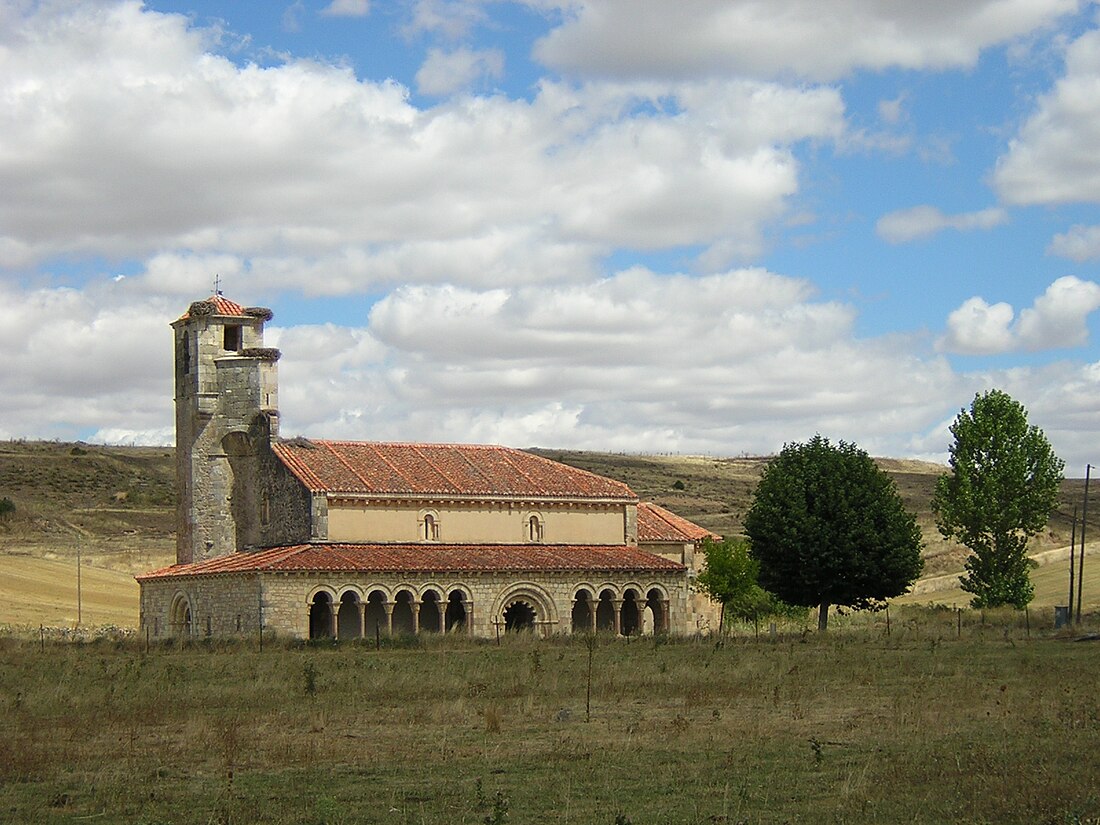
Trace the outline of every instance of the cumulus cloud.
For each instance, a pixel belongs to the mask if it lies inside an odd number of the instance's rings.
[[[1100,258],[1100,226],[1092,226],[1074,225],[1065,233],[1055,235],[1047,249],[1048,253],[1080,262]]]
[[[1019,350],[1036,351],[1080,346],[1088,342],[1087,317],[1100,307],[1100,284],[1066,275],[1052,283],[1042,296],[1038,297],[1032,307],[1022,310],[1016,320],[1014,309],[1007,303],[989,304],[980,297],[971,297],[949,315],[945,334],[937,344],[942,351],[973,355],[1002,353]]]
[[[363,17],[368,15],[370,11],[370,0],[331,0],[333,1],[320,12],[323,16],[345,17]]]
[[[1039,350],[1083,345],[1088,341],[1087,317],[1100,307],[1100,284],[1090,281],[1084,281],[1072,276],[1058,278],[1035,302],[1033,307],[1021,311],[1017,332],[1021,347],[1030,350]]]
[[[991,354],[1005,352],[1013,348],[1013,336],[1009,329],[1016,313],[1010,304],[1002,302],[991,305],[979,297],[972,297],[949,314],[947,321],[947,332],[938,344],[941,350],[963,354]]]
[[[1010,143],[1007,153],[999,159],[993,177],[993,184],[1004,201],[1020,204],[1050,204],[1074,202],[1097,202],[1100,198],[1100,167],[1096,162],[1096,147],[1100,141],[1100,97],[1095,93],[1100,81],[1100,31],[1091,30],[1071,44],[1066,53],[1066,72],[1050,93],[1040,98],[1035,111]]]
[[[460,48],[446,53],[439,49],[431,49],[424,63],[416,75],[418,90],[426,95],[447,95],[485,80],[494,80],[502,77],[504,69],[504,54],[497,49],[477,50]]]
[[[504,238],[543,236],[559,249],[606,254],[613,248],[701,247],[714,267],[759,251],[766,227],[783,214],[798,185],[799,166],[791,147],[803,139],[834,138],[843,131],[843,102],[835,88],[789,88],[757,82],[542,84],[533,100],[463,97],[424,110],[410,104],[406,88],[391,82],[360,81],[347,67],[300,60],[269,67],[235,64],[206,50],[205,35],[180,16],[151,12],[135,2],[42,7],[1,34],[0,82],[0,262],[24,267],[55,256],[145,257],[180,248],[193,255],[234,255],[248,263],[277,257],[310,261],[343,249],[348,260],[433,257],[444,262],[432,279],[462,281],[461,262],[471,246],[487,249]],[[378,275],[348,266],[340,290],[377,289]]]
[[[535,56],[549,67],[578,75],[680,77],[710,74],[777,77],[793,75],[814,80],[836,80],[859,68],[947,69],[973,66],[983,48],[1019,37],[1077,10],[1078,0],[975,0],[963,3],[946,0],[918,3],[853,0],[830,4],[825,14],[819,0],[682,0],[673,4],[658,0],[564,0],[560,4],[568,17],[536,46]]]
[[[1008,216],[1006,210],[999,208],[990,208],[974,212],[948,215],[933,206],[923,205],[890,213],[880,218],[876,224],[876,233],[883,239],[892,244],[904,243],[933,235],[948,229],[967,231],[979,229],[989,229],[1007,222]]]
[[[641,268],[590,283],[477,290],[449,285],[403,287],[375,305],[365,329],[352,332],[330,328],[319,333],[327,343],[298,352],[295,331],[281,333],[284,421],[289,429],[315,435],[504,441],[518,445],[554,444],[638,450],[722,451],[735,442],[748,450],[774,451],[786,440],[827,430],[839,437],[879,439],[884,448],[901,431],[911,432],[937,416],[938,394],[956,382],[941,359],[915,360],[901,340],[855,341],[852,334],[855,313],[849,305],[816,299],[811,284],[758,269],[735,270],[705,277],[661,276]],[[342,361],[342,375],[335,379],[326,361],[334,355]]]
[[[113,282],[82,291],[64,288],[21,291],[0,285],[0,351],[4,351],[4,368],[0,373],[0,396],[3,400],[3,434],[7,437],[48,437],[75,438],[92,433],[91,439],[144,443],[169,443],[164,434],[171,434],[171,375],[165,366],[171,363],[171,337],[165,325],[181,313],[168,302],[133,292],[125,282]],[[110,430],[120,437],[116,439],[94,434]]]

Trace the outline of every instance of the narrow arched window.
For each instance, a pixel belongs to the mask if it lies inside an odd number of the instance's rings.
[[[527,524],[527,539],[531,542],[541,542],[543,539],[543,524],[541,519],[536,513],[529,516]]]
[[[426,541],[439,541],[439,525],[434,515],[430,514],[425,514],[423,520],[423,527],[422,538]]]

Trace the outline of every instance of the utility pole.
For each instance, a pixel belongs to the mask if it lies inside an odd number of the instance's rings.
[[[81,567],[82,555],[81,551],[82,543],[82,539],[78,537],[77,546],[77,605],[78,609],[77,628],[81,627],[82,621],[82,574]]]
[[[1081,547],[1077,585],[1078,587],[1076,609],[1076,624],[1080,625],[1081,619],[1081,610],[1084,560],[1085,552],[1085,539],[1088,505],[1088,498],[1091,464],[1086,464],[1086,475],[1081,528]]]
[[[1075,592],[1074,588],[1075,578],[1075,564],[1077,513],[1077,508],[1075,505],[1073,513],[1073,518],[1071,532],[1070,559],[1069,572],[1069,598],[1068,603],[1070,620],[1074,614]]]

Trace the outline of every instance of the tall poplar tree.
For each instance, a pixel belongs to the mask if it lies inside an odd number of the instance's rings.
[[[932,504],[942,536],[960,541],[972,551],[966,562],[961,587],[973,595],[973,607],[1012,606],[1022,610],[1033,598],[1034,588],[1028,575],[1032,564],[1027,554],[1027,541],[1045,527],[1055,506],[1064,467],[1039,427],[1028,425],[1026,409],[1004,392],[996,389],[975,396],[969,411],[962,409],[949,430],[955,438],[950,450],[950,472],[939,478]]]

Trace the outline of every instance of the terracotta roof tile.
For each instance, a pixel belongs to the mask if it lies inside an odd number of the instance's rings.
[[[227,298],[220,294],[214,294],[200,303],[206,303],[213,304],[215,314],[223,316],[242,317],[246,317],[247,314],[243,306]],[[179,320],[187,320],[190,316],[190,309],[181,316]]]
[[[276,444],[274,450],[291,472],[311,491],[339,494],[420,496],[447,495],[466,497],[490,497],[636,500],[637,496],[625,484],[512,448],[477,445],[355,442],[297,439]]]
[[[582,545],[458,545],[436,544],[335,544],[304,544],[233,554],[195,563],[174,565],[135,577],[139,581],[190,576],[271,572],[465,573],[514,572],[601,571],[652,573],[676,573],[686,570],[681,564],[630,546]]]
[[[719,538],[716,534],[651,502],[641,502],[638,506],[638,538],[639,542],[650,541],[695,542],[710,537]]]

